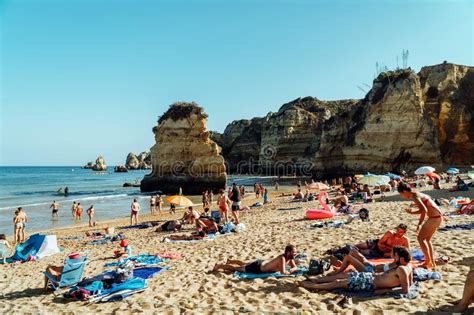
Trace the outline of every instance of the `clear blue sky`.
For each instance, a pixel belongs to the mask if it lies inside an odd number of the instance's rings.
[[[362,98],[364,93],[356,86],[371,83],[377,61],[391,68],[396,67],[396,57],[404,49],[410,50],[408,64],[417,71],[423,66],[446,61],[473,66],[473,29],[474,1],[203,1],[97,1],[91,0],[43,1],[0,0],[1,48],[0,165],[80,165],[102,154],[109,165],[122,164],[129,151],[137,153],[148,149],[154,142],[151,130],[159,116],[175,101],[196,101],[209,113],[209,129],[222,132],[227,124],[233,120],[261,116],[300,96],[313,96],[324,99]]]

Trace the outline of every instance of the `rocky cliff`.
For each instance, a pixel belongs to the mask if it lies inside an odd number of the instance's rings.
[[[93,170],[98,171],[102,171],[107,170],[107,166],[103,157],[101,156],[99,156],[96,160],[95,164],[92,168]]]
[[[151,174],[145,176],[141,183],[141,191],[146,192],[161,190],[165,193],[177,194],[181,186],[183,194],[200,194],[204,190],[212,189],[215,193],[219,188],[225,188],[227,177],[223,158],[220,154],[220,147],[210,139],[208,130],[206,132],[207,117],[202,108],[195,103],[175,103],[158,119],[158,125],[153,128],[156,143],[150,150],[151,156],[152,170]]]
[[[445,64],[422,68],[418,75],[409,69],[383,73],[374,80],[372,88],[363,100],[321,101],[312,97],[301,98],[283,105],[277,113],[270,113],[263,118],[235,121],[229,124],[222,135],[214,133],[213,138],[223,147],[223,153],[230,170],[237,173],[290,174],[297,172],[311,173],[322,176],[330,174],[343,174],[368,171],[379,172],[409,170],[425,164],[441,167],[445,165],[466,165],[474,163],[474,67]]]

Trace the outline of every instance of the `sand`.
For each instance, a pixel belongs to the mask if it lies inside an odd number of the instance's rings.
[[[213,241],[187,244],[161,242],[166,233],[156,233],[154,228],[125,231],[135,252],[150,253],[165,251],[182,253],[185,257],[170,262],[171,269],[148,280],[148,289],[119,302],[87,305],[83,302],[65,300],[43,290],[42,271],[50,264],[60,265],[66,253],[77,249],[91,259],[85,270],[85,276],[92,276],[105,270],[104,263],[114,261],[112,257],[113,251],[119,248],[117,243],[95,246],[86,244],[88,239],[74,240],[63,239],[72,236],[83,236],[86,230],[99,230],[107,225],[117,227],[129,224],[125,219],[103,223],[93,228],[84,227],[51,231],[58,236],[60,246],[65,252],[38,261],[19,264],[0,265],[0,313],[130,313],[135,312],[176,314],[181,312],[201,314],[206,313],[271,312],[295,313],[306,311],[313,313],[340,312],[349,314],[410,313],[441,312],[451,302],[460,298],[469,265],[474,263],[473,231],[436,232],[433,241],[436,254],[451,256],[451,263],[438,267],[444,279],[437,283],[431,281],[422,283],[420,295],[416,300],[399,300],[387,297],[354,298],[348,310],[335,305],[339,295],[328,292],[313,293],[298,287],[295,282],[304,278],[237,280],[230,274],[210,272],[215,263],[224,261],[229,258],[248,260],[271,258],[281,253],[288,243],[296,245],[298,252],[305,252],[311,257],[322,257],[324,252],[329,248],[381,236],[388,230],[403,222],[409,226],[408,236],[412,247],[418,248],[415,232],[418,216],[408,216],[403,210],[410,202],[400,201],[396,195],[385,199],[394,201],[379,201],[364,206],[370,210],[370,223],[357,220],[340,228],[309,229],[305,226],[312,222],[304,220],[305,210],[317,207],[317,202],[299,203],[288,202],[288,197],[271,197],[274,203],[253,209],[241,218],[247,228],[246,232],[222,236]],[[444,190],[429,192],[444,197],[462,195],[474,198],[473,191],[452,194]],[[472,217],[451,218],[447,224],[473,222]],[[142,220],[158,219],[163,220],[173,217],[167,214],[159,216],[144,216]],[[300,210],[282,211],[275,209],[300,206]],[[250,199],[244,202],[249,205],[254,201]],[[189,225],[186,232],[192,231]]]

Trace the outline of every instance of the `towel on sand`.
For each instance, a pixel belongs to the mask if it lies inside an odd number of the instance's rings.
[[[141,268],[137,268],[133,270],[133,276],[136,277],[144,279],[147,279],[152,277],[156,274],[169,269],[169,267],[143,267]]]
[[[473,230],[474,228],[474,222],[469,223],[454,225],[449,225],[438,229],[438,231],[442,231],[459,230]]]
[[[107,263],[104,265],[105,267],[118,266],[122,266],[126,264],[127,262],[132,261],[136,263],[134,264],[141,265],[155,265],[166,261],[169,259],[164,259],[160,257],[155,255],[140,254],[138,255],[132,256],[119,260],[121,261]]]
[[[272,277],[276,278],[287,277],[294,277],[302,275],[307,272],[307,268],[302,266],[298,266],[298,271],[294,273],[289,275],[281,274],[280,272],[268,273],[262,273],[258,274],[248,273],[236,271],[233,275],[238,279],[250,279],[265,278]]]
[[[216,237],[217,235],[221,235],[219,234],[208,234],[207,237],[204,238],[199,240],[172,240],[168,238],[166,238],[163,240],[164,242],[173,243],[193,243],[209,241],[213,241]],[[224,235],[226,235],[225,233]]]

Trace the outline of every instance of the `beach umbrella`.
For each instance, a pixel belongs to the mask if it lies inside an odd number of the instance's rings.
[[[416,176],[417,175],[422,175],[436,171],[434,170],[436,169],[430,166],[424,166],[419,168],[415,171]]]
[[[171,196],[166,199],[168,202],[179,206],[192,206],[194,205],[192,201],[189,199],[181,195],[173,195],[175,196]]]
[[[323,183],[319,182],[313,182],[313,183],[306,185],[307,190],[308,189],[315,190],[326,190],[330,188],[330,187]]]
[[[387,176],[381,175],[367,174],[359,180],[358,181],[359,184],[366,184],[370,186],[376,186],[385,185],[389,185],[390,178]]]
[[[390,173],[390,172],[388,173],[384,176],[388,176],[390,179],[394,179],[396,180],[401,179],[401,176],[400,176],[396,174]]]
[[[451,174],[457,174],[459,173],[459,169],[451,167],[452,168],[448,168],[446,171],[446,173]]]
[[[432,179],[441,179],[440,175],[437,174],[433,172],[429,172],[431,173],[427,173],[424,175]]]

